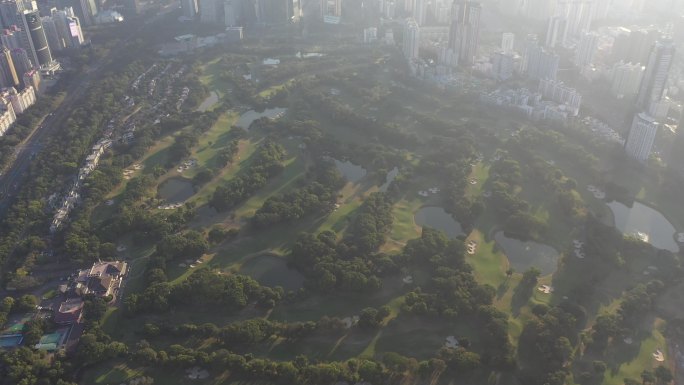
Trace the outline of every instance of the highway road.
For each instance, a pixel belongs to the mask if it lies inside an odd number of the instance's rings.
[[[16,157],[12,164],[0,178],[0,220],[4,217],[11,204],[17,196],[25,179],[32,160],[42,149],[47,138],[57,132],[66,121],[71,111],[81,101],[92,81],[98,77],[109,62],[113,58],[123,49],[133,36],[139,35],[142,30],[150,24],[159,20],[167,13],[173,11],[176,7],[165,7],[162,11],[139,27],[130,32],[128,37],[122,39],[118,45],[111,49],[109,53],[94,64],[91,69],[70,84],[66,91],[66,97],[57,109],[47,116],[42,123],[18,148],[15,152]]]

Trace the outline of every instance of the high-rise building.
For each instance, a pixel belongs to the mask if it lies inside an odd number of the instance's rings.
[[[55,22],[51,16],[42,16],[41,20],[48,44],[52,51],[56,51],[66,48],[58,32]]]
[[[653,46],[641,83],[637,99],[637,107],[645,111],[651,111],[661,100],[665,91],[669,73],[674,58],[675,50],[675,46],[671,40],[666,39],[656,42]]]
[[[21,31],[17,26],[12,26],[11,28],[3,30],[0,38],[2,45],[10,49],[21,48],[21,41],[20,37]]]
[[[224,20],[226,27],[233,27],[241,25],[242,2],[238,0],[224,0]]]
[[[51,18],[57,33],[59,41],[59,49],[77,47],[81,45],[84,41],[79,19],[75,17],[72,7],[68,7],[62,10],[52,9],[51,12]],[[45,26],[45,21],[44,23],[44,27],[50,43],[49,28]],[[51,48],[56,49],[56,48],[51,45]]]
[[[563,17],[567,20],[567,30],[565,34],[565,38],[578,37],[582,33],[590,30],[594,5],[593,0],[560,0],[555,13]]]
[[[198,13],[198,5],[197,0],[181,0],[181,6],[182,12],[184,17],[188,19],[193,20],[195,19]]]
[[[515,35],[512,33],[503,33],[502,35],[502,39],[501,48],[503,53],[505,54],[509,54],[513,52],[514,50],[515,39]]]
[[[368,27],[370,28],[365,28],[363,32],[363,40],[365,44],[376,42],[378,38],[377,29],[376,27]]]
[[[644,72],[644,68],[641,64],[625,63],[622,60],[613,66],[611,73],[611,91],[613,95],[619,99],[627,97],[633,97],[638,93]]]
[[[327,16],[338,17],[342,17],[342,0],[322,0],[322,5],[321,9],[324,17]]]
[[[513,74],[514,66],[514,59],[512,53],[505,53],[501,52],[499,53],[495,53],[492,58],[492,71],[497,80],[505,81],[511,78]]]
[[[200,22],[208,24],[219,24],[224,22],[223,14],[223,10],[221,8],[221,12],[218,12],[219,5],[223,9],[223,2],[219,0],[199,0],[199,6]],[[258,0],[256,4],[259,4]]]
[[[453,3],[452,10],[452,17],[449,34],[449,48],[458,55],[459,65],[469,66],[474,63],[479,44],[481,4],[475,1],[462,0],[458,0]]]
[[[299,1],[289,0],[256,0],[255,6],[256,16],[256,21],[261,24],[281,24],[296,21],[301,13],[299,3]]]
[[[11,51],[11,55],[15,68],[16,72],[18,76],[30,71],[33,70],[33,65],[26,50],[22,48],[17,48],[12,50]],[[21,76],[19,79],[22,84],[22,87],[26,85],[23,83],[23,79]]]
[[[16,115],[10,102],[6,99],[2,98],[0,101],[0,137],[2,137],[12,125],[16,120]]]
[[[412,13],[414,18],[419,25],[420,26],[424,26],[426,22],[427,12],[427,0],[415,0],[413,4],[413,8]]]
[[[2,0],[0,3],[0,22],[3,28],[9,28],[13,25],[19,24],[17,16],[23,9],[23,2],[14,0]]]
[[[41,19],[37,10],[33,11],[26,10],[19,15],[22,23],[22,40],[23,46],[32,57],[34,63],[38,66],[46,65],[53,62],[51,53]]]
[[[554,48],[557,46],[561,46],[565,44],[567,39],[568,29],[568,22],[566,17],[562,16],[555,16],[550,19],[548,23],[545,41],[545,46],[550,48]]]
[[[12,59],[10,50],[6,47],[2,46],[0,49],[0,84],[4,87],[16,87],[20,84],[14,64]]]
[[[40,71],[34,70],[29,71],[23,74],[23,83],[27,86],[32,86],[37,93],[40,89],[40,85],[41,79]]]
[[[95,24],[95,16],[98,11],[97,5],[94,0],[71,0],[70,6],[72,7],[75,14],[81,22],[81,25],[86,27],[91,26]]]
[[[582,36],[576,50],[575,55],[574,62],[576,66],[581,68],[592,64],[597,50],[598,46],[599,35],[594,32],[585,32]]]
[[[519,2],[523,4],[521,7],[525,16],[532,19],[541,20],[546,20],[553,15],[555,6],[555,2],[550,1],[546,0],[524,0]],[[512,0],[513,3],[518,0]]]
[[[633,30],[630,35],[629,47],[629,56],[628,60],[635,63],[640,63],[644,64],[648,62],[652,47],[661,36],[660,32],[655,29],[642,29],[638,30]]]
[[[404,55],[409,61],[415,59],[419,58],[420,32],[420,27],[414,19],[407,19],[404,26],[403,41],[403,51]]]
[[[556,80],[560,59],[559,55],[549,51],[544,48],[539,46],[536,36],[533,35],[528,37],[520,69],[522,73],[526,73],[529,78],[534,79],[547,79]]]
[[[561,81],[546,79],[541,79],[539,85],[538,90],[544,99],[556,102],[565,106],[567,111],[573,116],[578,116],[582,97],[580,93],[575,89],[566,85]]]
[[[628,155],[642,162],[647,161],[650,155],[657,132],[658,124],[655,119],[645,113],[639,113],[635,115],[625,145],[625,149]]]
[[[78,47],[84,43],[84,38],[80,23],[80,21],[77,17],[73,16],[68,16],[67,21],[69,28],[69,35],[71,39],[71,47]]]
[[[630,40],[631,30],[623,27],[619,27],[614,37],[613,44],[611,50],[611,60],[616,63],[621,61],[626,62],[630,62]]]

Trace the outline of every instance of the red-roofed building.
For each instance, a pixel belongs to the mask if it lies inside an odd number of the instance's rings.
[[[82,318],[84,303],[82,299],[78,298],[71,298],[60,304],[58,311],[54,315],[54,322],[59,325],[68,325],[75,324],[80,322]]]

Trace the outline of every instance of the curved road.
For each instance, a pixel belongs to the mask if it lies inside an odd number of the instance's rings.
[[[15,160],[3,175],[0,175],[0,218],[4,217],[7,210],[16,197],[25,178],[32,159],[43,148],[45,138],[58,131],[76,104],[81,100],[93,79],[98,77],[109,62],[130,41],[130,37],[136,36],[148,25],[159,20],[167,13],[173,11],[174,7],[166,6],[155,17],[151,18],[138,28],[133,31],[125,38],[104,57],[98,60],[92,68],[84,74],[76,75],[81,77],[71,83],[66,91],[66,97],[53,113],[45,117],[42,123],[18,148],[15,152]]]

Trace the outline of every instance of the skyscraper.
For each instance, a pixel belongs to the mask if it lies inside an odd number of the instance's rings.
[[[41,20],[49,46],[52,51],[58,51],[65,48],[65,45],[58,32],[57,27],[55,22],[51,16],[42,16]]]
[[[3,28],[9,28],[13,25],[19,24],[17,16],[20,12],[24,10],[23,6],[23,2],[15,0],[2,0],[0,3],[0,22]]]
[[[514,62],[513,55],[509,53],[495,53],[492,57],[492,71],[497,80],[505,81],[512,77],[514,68]]]
[[[625,145],[625,149],[628,155],[642,162],[646,161],[650,155],[657,131],[658,125],[654,118],[645,113],[638,113],[634,117],[630,131]]]
[[[5,29],[2,32],[0,36],[1,41],[4,46],[10,49],[21,48],[21,41],[20,37],[21,31],[17,26],[12,26],[11,28]]]
[[[34,63],[38,66],[42,66],[53,62],[51,53],[41,19],[37,10],[31,11],[26,10],[19,15],[22,23],[22,41],[24,48],[31,54]]]
[[[585,32],[582,36],[576,50],[574,62],[577,67],[584,67],[592,64],[596,52],[598,48],[598,43],[599,37],[597,33],[591,32]]]
[[[324,16],[328,16],[341,17],[342,15],[342,0],[322,0],[322,5],[321,9]]]
[[[94,0],[69,0],[69,2],[64,5],[68,5],[72,7],[75,14],[79,19],[82,25],[87,27],[94,24],[94,16],[98,13],[97,5]]]
[[[502,39],[501,48],[504,54],[509,54],[513,52],[514,48],[515,39],[515,35],[512,33],[503,33],[502,35]]]
[[[480,2],[464,0],[455,0],[452,6],[452,17],[449,34],[449,48],[458,55],[459,65],[469,66],[473,64],[476,56],[479,44],[479,37],[481,6]]]
[[[407,19],[404,26],[403,41],[403,51],[404,55],[409,61],[415,59],[419,58],[420,31],[420,27],[414,19]]]
[[[231,27],[238,26],[242,23],[240,23],[242,7],[241,8],[242,3],[238,0],[224,0],[224,20],[226,27]]]
[[[27,51],[22,48],[19,48],[11,50],[11,55],[15,68],[17,74],[21,84],[23,88],[25,85],[23,77],[24,74],[33,70],[33,66],[29,58]]]
[[[218,0],[199,0],[199,7],[200,21],[203,23],[212,24],[223,23],[223,2]],[[221,12],[217,11],[219,6],[221,7]],[[259,3],[257,0],[257,4]]]
[[[192,20],[196,18],[198,11],[198,7],[197,0],[181,0],[181,6],[182,12],[184,17]]]
[[[654,44],[649,57],[640,87],[637,99],[637,107],[645,111],[651,111],[662,99],[666,86],[670,68],[672,64],[675,52],[675,46],[671,40],[665,39]]]
[[[420,27],[421,26],[425,25],[427,13],[427,0],[415,0],[413,4],[413,8],[412,13],[414,18]]]
[[[520,71],[527,74],[528,77],[532,79],[547,79],[556,80],[560,59],[559,55],[549,51],[540,46],[538,41],[535,35],[529,35],[526,40],[525,49],[521,63]]]
[[[293,20],[295,15],[299,16],[300,13],[299,8],[299,3],[292,0],[256,0],[256,6],[255,6],[257,22],[263,24],[276,24],[287,23]]]
[[[567,18],[563,16],[553,16],[549,21],[547,28],[545,44],[548,48],[553,48],[564,45],[567,39],[568,25]]]
[[[16,71],[11,55],[10,50],[6,47],[2,46],[0,49],[0,83],[4,87],[15,87],[19,85],[19,78]]]
[[[620,99],[626,97],[632,97],[638,93],[644,70],[643,66],[641,64],[625,63],[622,60],[613,66],[611,73],[611,91],[615,97]]]

